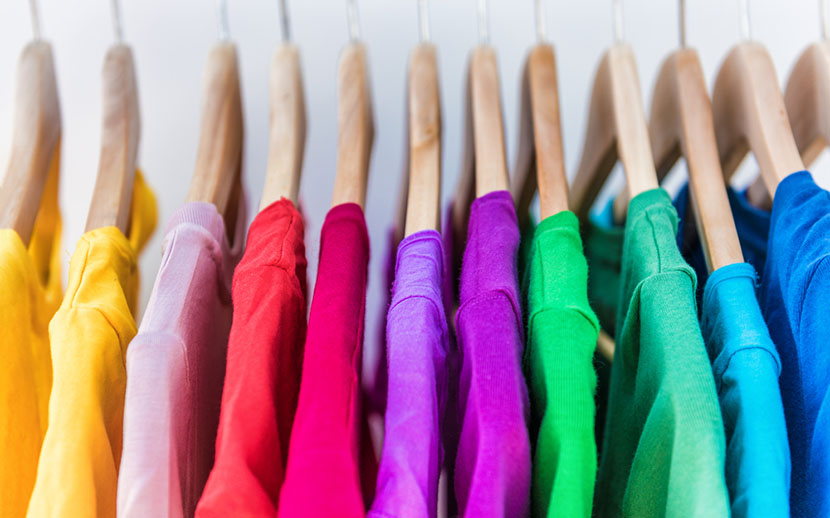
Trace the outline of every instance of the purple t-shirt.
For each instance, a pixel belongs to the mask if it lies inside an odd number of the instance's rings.
[[[387,317],[386,345],[389,376],[385,420],[385,433],[375,500],[369,513],[369,517],[380,518],[419,516],[435,518],[437,511],[438,480],[442,460],[441,423],[446,405],[448,332],[442,297],[443,257],[441,238],[437,231],[425,230],[406,237],[398,246],[393,294]]]
[[[240,256],[244,234],[244,214],[238,214],[234,248],[228,245],[223,218],[211,203],[190,202],[175,212],[168,224],[163,246],[163,258],[145,315],[126,355],[127,381],[124,412],[123,451],[119,470],[117,508],[119,517],[142,518],[152,516],[181,517],[192,516],[214,460],[214,449],[225,368],[225,360],[232,315],[230,290],[233,270]]]
[[[513,202],[508,191],[495,191],[476,199],[472,204],[460,280],[460,304],[456,317],[456,326],[460,364],[458,407],[460,430],[455,473],[455,490],[460,516],[477,518],[526,516],[529,510],[531,455],[528,431],[529,401],[521,366],[523,348],[522,321],[516,262],[520,236]]]

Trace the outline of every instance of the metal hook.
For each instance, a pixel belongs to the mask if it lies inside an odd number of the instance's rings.
[[[347,15],[349,36],[351,40],[359,40],[361,35],[358,14],[357,4],[356,0],[347,0]]]
[[[418,11],[419,33],[419,38],[421,43],[428,42],[430,39],[429,14],[428,0],[418,0]]]
[[[123,43],[123,32],[122,17],[119,0],[111,0],[111,6],[113,22],[114,36],[117,44]]]
[[[739,0],[741,36],[743,40],[751,40],[751,33],[750,16],[748,4],[748,0]]]
[[[37,0],[29,0],[30,11],[33,34],[33,39],[37,41],[37,40],[41,40],[41,28],[40,17],[38,7]]]
[[[615,42],[619,43],[623,41],[623,19],[622,0],[613,0],[614,35]]]
[[[537,37],[540,43],[546,41],[546,20],[543,0],[535,0],[535,16]]]
[[[686,17],[686,0],[679,0],[679,32],[680,48],[686,48],[687,44]]]
[[[227,41],[229,38],[229,26],[228,17],[227,0],[216,0],[217,20],[218,37],[220,41]]]
[[[487,0],[478,0],[477,18],[478,22],[479,41],[481,45],[487,45],[489,42],[489,26],[488,7]]]
[[[287,7],[286,0],[279,0],[280,26],[281,24],[282,41],[283,43],[288,42],[291,38],[290,30],[289,17]]]
[[[821,23],[821,27],[822,39],[827,40],[828,38],[828,27],[830,27],[830,7],[828,4],[828,0],[820,0]]]

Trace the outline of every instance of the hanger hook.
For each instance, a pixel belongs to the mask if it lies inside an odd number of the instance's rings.
[[[217,20],[218,37],[220,41],[225,41],[229,40],[229,26],[228,17],[227,0],[216,0]]]
[[[827,40],[828,38],[828,29],[830,26],[830,6],[828,6],[828,0],[819,0],[820,4],[821,20],[821,27],[822,39]]]
[[[427,42],[430,40],[429,9],[428,0],[418,0],[418,5],[419,38],[421,43]]]
[[[351,40],[359,40],[361,36],[358,14],[357,1],[355,0],[347,0],[347,15],[349,36]]]
[[[679,0],[679,30],[680,48],[687,48],[687,40],[686,17],[686,0]]]
[[[489,44],[489,13],[487,0],[478,0],[477,5],[477,14],[479,38],[479,42],[481,45],[485,45]]]
[[[740,23],[741,33],[742,39],[747,41],[751,39],[751,34],[750,15],[749,11],[748,0],[739,0],[739,5]]]
[[[615,43],[619,43],[623,41],[623,17],[622,0],[613,0],[614,35]]]
[[[124,40],[123,34],[122,15],[119,0],[111,0],[111,6],[113,22],[114,35],[116,43],[121,44]]]
[[[535,15],[537,38],[539,42],[545,42],[547,37],[546,32],[546,20],[544,6],[544,0],[535,0]]]
[[[37,0],[29,0],[30,14],[33,33],[33,39],[37,41],[42,40],[41,29],[40,16],[38,7]]]
[[[279,0],[279,9],[281,30],[282,42],[285,43],[290,41],[291,37],[290,30],[289,17],[286,0]]]

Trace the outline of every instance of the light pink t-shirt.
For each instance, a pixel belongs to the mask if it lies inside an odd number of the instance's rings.
[[[231,289],[232,273],[242,249],[245,216],[238,214],[234,248],[228,245],[223,218],[211,203],[191,202],[180,208],[169,221],[163,245],[163,258],[148,306],[138,332],[127,351],[127,381],[123,437],[123,451],[118,480],[117,513],[121,518],[174,517],[192,517],[213,462],[229,332],[232,318]]]

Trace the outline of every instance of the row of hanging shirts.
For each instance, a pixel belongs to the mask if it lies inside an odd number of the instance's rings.
[[[614,2],[617,41],[602,58],[594,82],[585,143],[574,183],[568,187],[563,161],[554,51],[544,40],[544,16],[537,0],[538,44],[531,49],[523,74],[520,146],[512,185],[507,171],[496,58],[488,40],[486,1],[479,1],[479,45],[472,51],[467,72],[465,160],[450,215],[457,250],[463,250],[472,200],[511,190],[520,220],[528,218],[530,203],[538,191],[542,220],[571,209],[584,224],[593,201],[617,160],[623,164],[627,188],[613,201],[616,218],[623,221],[628,200],[656,187],[681,154],[687,159],[694,208],[709,270],[744,261],[723,185],[749,149],[757,156],[761,172],[756,199],[769,204],[781,179],[804,168],[801,153],[810,162],[819,152],[825,114],[813,104],[823,83],[813,79],[828,72],[817,59],[829,52],[823,43],[809,47],[794,70],[785,96],[781,94],[770,58],[762,46],[747,41],[733,48],[719,71],[710,103],[697,54],[683,45],[664,62],[654,91],[650,124],[645,116],[633,53],[622,41],[619,1]],[[51,49],[40,37],[35,15],[36,39],[24,51],[20,62],[13,156],[0,195],[0,227],[12,229],[28,247],[45,199],[54,195],[60,132],[60,115]],[[135,167],[140,123],[132,53],[122,40],[118,10],[115,1],[116,40],[104,63],[104,124],[100,166],[87,223],[88,232],[114,227],[139,249],[150,227],[148,193]],[[239,222],[244,220],[241,186],[242,115],[236,49],[229,40],[224,3],[219,1],[219,42],[210,52],[207,67],[199,151],[187,203],[210,203],[223,220],[231,244],[239,242]],[[439,228],[441,124],[436,49],[430,42],[425,0],[419,2],[421,42],[410,56],[408,83],[408,180],[399,218],[404,236]],[[339,136],[333,208],[364,205],[374,131],[365,46],[360,43],[355,0],[347,3],[351,42],[343,49],[338,70],[338,114]],[[287,41],[278,47],[272,64],[271,121],[268,168],[261,204],[263,212],[283,199],[297,205],[305,135],[305,113],[298,49]],[[66,503],[50,499],[50,490],[59,493],[59,479],[46,474],[34,493],[42,498],[28,514],[43,517]],[[115,509],[115,481],[97,488],[105,516]],[[303,509],[302,498],[315,498],[311,488],[295,488],[285,508]],[[70,416],[50,417],[50,426],[72,428]],[[43,442],[51,456],[61,446],[54,433]],[[192,493],[177,505],[192,513],[197,500]],[[365,239],[365,230],[343,231],[356,240]],[[338,224],[358,216],[338,211]],[[603,350],[613,358],[613,343],[607,338]],[[356,277],[366,257],[354,257]],[[120,440],[120,429],[107,430],[113,442]],[[10,516],[25,514],[26,503],[10,512]],[[283,34],[287,39],[288,25],[283,5]],[[804,114],[805,120],[790,124],[789,118]]]

